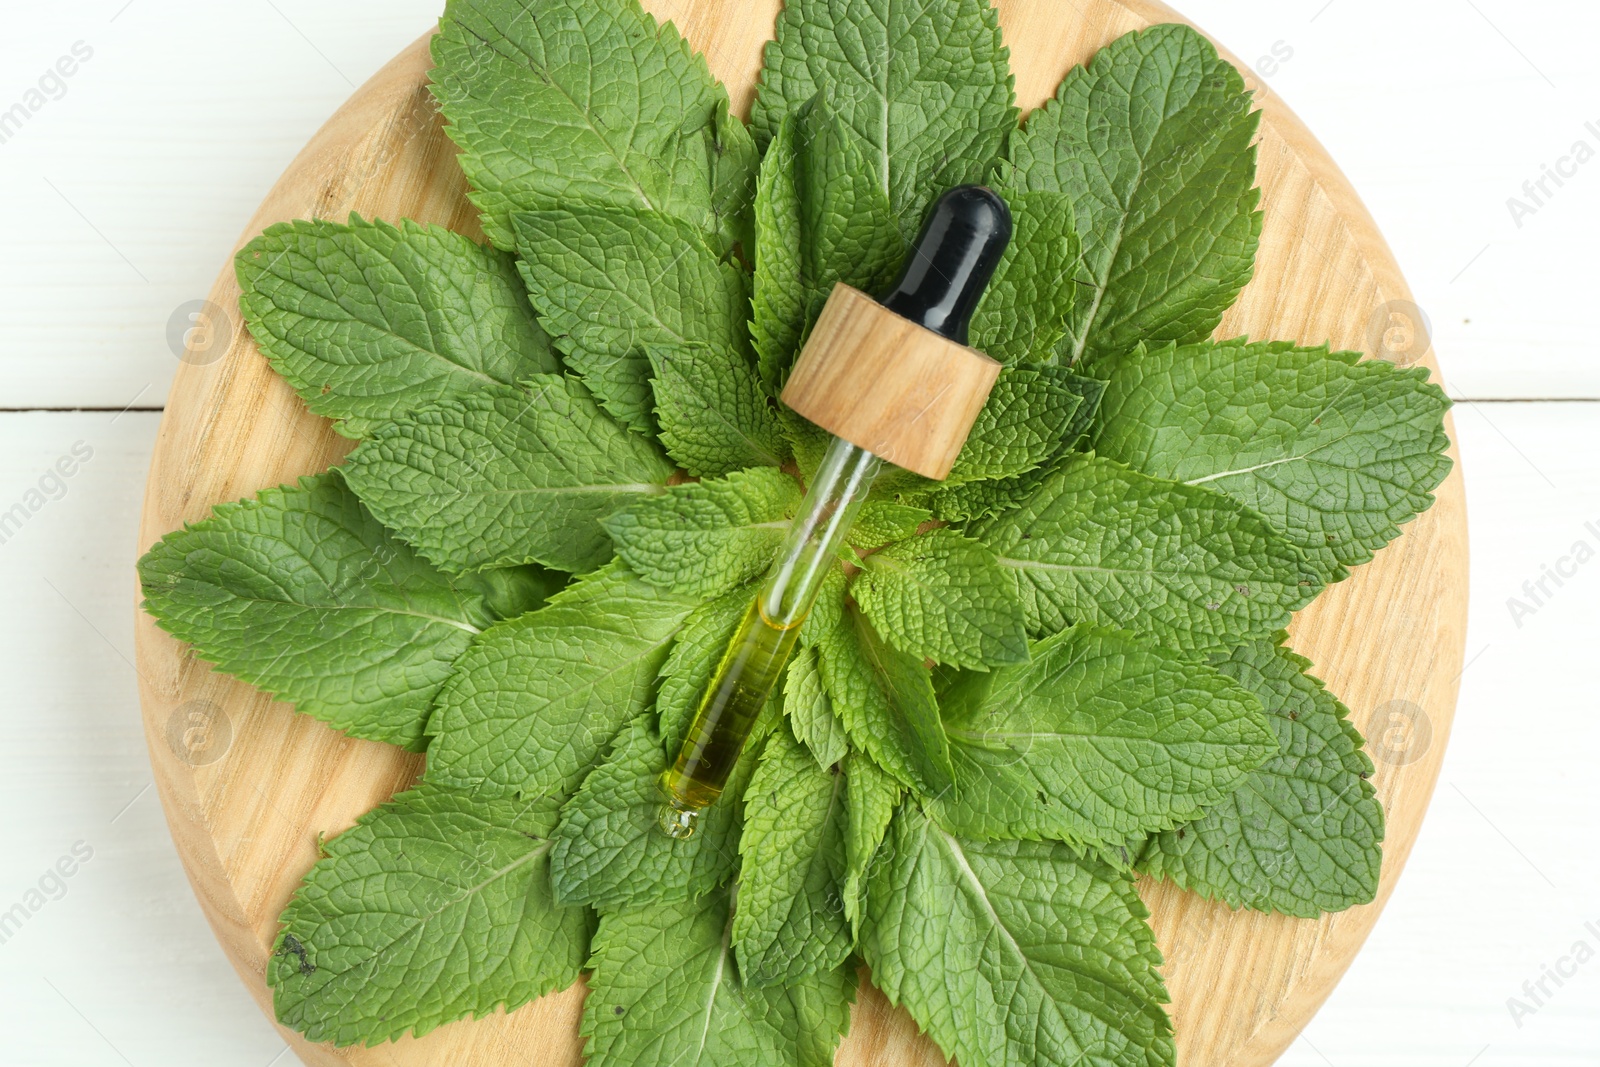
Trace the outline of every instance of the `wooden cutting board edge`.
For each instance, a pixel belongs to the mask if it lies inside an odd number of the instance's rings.
[[[1455,705],[1464,645],[1467,559],[1464,497],[1458,461],[1433,510],[1407,527],[1406,536],[1296,619],[1293,640],[1335,692],[1349,696],[1357,724],[1366,728],[1377,696],[1412,701],[1431,728],[1431,743],[1404,766],[1380,764],[1375,780],[1390,815],[1379,899],[1370,905],[1311,922],[1230,911],[1162,885],[1142,884],[1168,964],[1182,1063],[1195,1066],[1271,1064],[1325,1000],[1367,936],[1412,848],[1437,777]],[[288,815],[258,786],[263,801],[239,820],[336,829],[407,784],[419,763],[388,749],[342,737],[212,672],[140,612],[137,633],[144,721],[159,792],[192,885],[228,956],[270,1019],[272,1012],[263,972],[275,929],[259,890],[240,896],[253,853],[224,852],[215,799],[235,754],[198,768],[178,758],[167,737],[175,709],[199,698],[228,707],[232,731],[262,751],[274,743],[303,757],[276,768],[284,777],[330,767],[304,783],[307,802]],[[212,505],[336,463],[350,446],[309,413],[255,350],[245,331],[236,328],[232,347],[219,362],[181,366],[159,431],[138,551],[178,525],[204,517]],[[365,214],[394,219],[385,201],[404,202],[407,213],[481,237],[449,146],[441,146],[425,86],[426,35],[366,83],[296,157],[246,228],[241,245],[273,222],[296,217],[339,217],[358,199]],[[1366,305],[1412,298],[1374,222],[1339,169],[1279,97],[1263,95],[1262,185],[1276,167],[1298,167],[1291,203],[1268,200],[1269,227],[1292,214],[1303,247],[1272,264],[1266,240],[1258,279],[1271,277],[1310,247],[1334,269],[1360,278]],[[1026,109],[1050,96],[1066,69],[1126,30],[1182,17],[1148,0],[1086,0],[1065,20],[1053,0],[1000,2],[1007,41],[1028,41],[1028,55],[1012,46],[1019,98]],[[446,1064],[487,1051],[465,1033],[497,1027],[499,1043],[527,1036],[542,1052],[517,1045],[518,1062],[572,1063],[558,1035],[574,1033],[581,986],[479,1024],[459,1024],[373,1050],[331,1050],[279,1028],[305,1062],[316,1064]],[[677,24],[729,85],[736,106],[746,110],[761,55],[750,43],[770,36],[777,2],[744,3],[744,19],[720,18],[714,0],[658,0],[645,6]],[[937,1063],[940,1059],[905,1016],[866,989],[840,1064]],[[1364,348],[1364,332],[1344,314],[1304,342]],[[209,299],[236,313],[238,292],[230,264]],[[1399,613],[1415,642],[1376,649]],[[358,795],[321,793],[323,779],[365,783]],[[1249,298],[1267,286],[1258,280],[1230,321],[1262,317]],[[1225,999],[1250,1011],[1195,1010]],[[1360,647],[1343,640],[1352,631],[1375,635]],[[1439,373],[1431,350],[1422,361]]]

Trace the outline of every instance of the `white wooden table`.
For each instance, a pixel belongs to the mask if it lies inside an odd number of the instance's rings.
[[[0,915],[27,913],[0,929],[0,1063],[7,1067],[285,1066],[291,1059],[216,949],[176,861],[150,782],[136,706],[131,639],[134,534],[146,465],[175,361],[168,331],[174,312],[205,293],[252,209],[300,145],[362,80],[430,24],[442,0],[78,0],[70,5],[0,0],[0,111],[28,104],[28,121],[0,138],[0,513],[22,501],[30,517],[0,542],[6,696],[0,708]],[[1600,153],[1600,69],[1591,59],[1600,13],[1588,0],[1190,0],[1181,7],[1252,63],[1327,143],[1376,213],[1419,295],[1454,394],[1472,509],[1473,603],[1460,715],[1430,819],[1393,901],[1349,976],[1282,1062],[1297,1067],[1546,1067],[1600,1064],[1600,853],[1595,844],[1600,720],[1594,667],[1600,624],[1600,385],[1595,249],[1600,243],[1600,157],[1577,163],[1576,142]],[[1524,590],[1549,567],[1568,572],[1535,600]],[[38,81],[67,56],[68,77]]]

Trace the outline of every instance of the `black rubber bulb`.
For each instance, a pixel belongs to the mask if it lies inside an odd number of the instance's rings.
[[[992,190],[979,184],[952,187],[937,200],[929,212],[898,280],[879,300],[884,307],[959,344],[967,344],[969,322],[1012,236],[1012,219],[1006,202]]]

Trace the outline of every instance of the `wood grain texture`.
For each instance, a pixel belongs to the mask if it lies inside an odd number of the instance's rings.
[[[1436,507],[1406,528],[1405,536],[1297,617],[1291,636],[1369,735],[1395,706],[1416,706],[1433,733],[1416,760],[1380,762],[1374,780],[1389,817],[1381,888],[1376,903],[1311,922],[1237,911],[1164,886],[1144,884],[1171,989],[1180,1062],[1195,1067],[1254,1067],[1272,1062],[1322,1003],[1366,938],[1409,854],[1433,790],[1455,706],[1464,640],[1467,562],[1465,508],[1459,467],[1440,489]],[[394,749],[349,739],[216,673],[141,615],[136,622],[143,712],[155,776],[177,846],[208,920],[244,981],[270,1015],[264,974],[280,911],[315,858],[317,834],[340,830],[415,777],[419,761]],[[1403,278],[1360,200],[1312,136],[1276,97],[1267,97],[1259,143],[1266,221],[1256,278],[1218,331],[1373,351],[1370,323],[1389,303],[1410,298]],[[239,327],[223,359],[183,368],[173,388],[151,469],[139,547],[227,502],[336,463],[351,446],[305,409]],[[243,239],[280,220],[303,217],[412,217],[480,236],[453,153],[426,91],[427,47],[419,41],[365,85],[308,145],[265,200]],[[283,1034],[306,1064],[411,1067],[426,1065],[578,1064],[581,988],[521,1008],[373,1049],[332,1050]],[[1123,32],[1179,16],[1150,0],[1002,0],[998,5],[1024,109],[1046,100],[1068,69]],[[772,33],[778,0],[645,0],[657,15],[673,18],[747,111],[762,44]],[[837,1062],[845,1067],[903,1067],[944,1062],[908,1018],[865,987]],[[221,708],[234,738],[224,758],[196,767],[168,740],[167,724],[176,709],[199,699]],[[230,265],[221,274],[210,299],[233,312],[239,294]]]
[[[949,473],[1000,373],[1000,364],[980,352],[954,342],[892,312],[859,290],[839,282],[829,297],[783,389],[782,400],[807,420],[895,465],[933,479],[943,480]]]

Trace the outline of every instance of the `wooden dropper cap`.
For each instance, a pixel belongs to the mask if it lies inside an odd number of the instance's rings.
[[[1013,225],[1005,201],[985,186],[967,185],[948,190],[931,208],[899,279],[879,301],[841,282],[834,288],[783,390],[782,401],[809,421],[895,465],[936,480],[947,477],[998,376],[1000,364],[966,345],[969,321],[1009,241]]]

